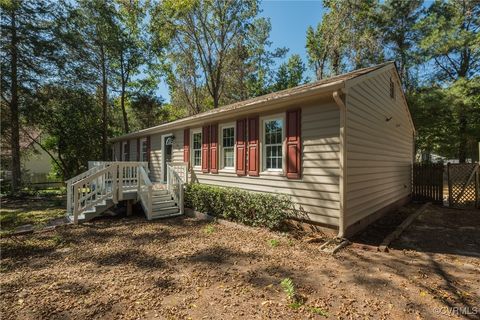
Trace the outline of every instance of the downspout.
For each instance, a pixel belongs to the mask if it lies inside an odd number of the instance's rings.
[[[345,211],[347,178],[346,161],[347,163],[346,154],[346,107],[344,102],[341,97],[342,91],[338,90],[333,92],[333,98],[335,102],[339,108],[340,114],[340,175],[339,188],[340,200],[339,227],[337,238],[339,239],[343,239],[345,235],[346,224],[345,221]]]

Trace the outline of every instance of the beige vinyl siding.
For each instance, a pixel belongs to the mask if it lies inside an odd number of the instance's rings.
[[[137,139],[132,139],[128,141],[130,141],[129,152],[130,161],[138,161],[137,156]]]
[[[218,174],[205,174],[198,170],[194,171],[194,179],[201,183],[229,187],[236,187],[255,192],[263,192],[290,195],[292,199],[308,216],[310,220],[321,223],[336,226],[338,225],[339,207],[339,109],[331,100],[325,100],[302,107],[302,160],[303,174],[301,180],[292,180],[280,175],[262,174],[258,177],[238,176],[232,171],[221,170]],[[234,119],[226,119],[219,124],[236,121]],[[286,111],[284,110],[273,113],[278,114]],[[178,152],[183,156],[183,149]],[[260,113],[260,117],[265,115]]]
[[[149,175],[151,180],[159,182],[161,181],[161,159],[162,155],[161,144],[161,134],[155,134],[150,136],[150,173]]]
[[[413,156],[413,131],[402,95],[400,85],[396,80],[394,70],[390,69],[388,71],[367,79],[348,89],[348,93],[346,97],[347,120],[346,141],[347,175],[345,219],[346,227],[356,222],[396,201],[408,196],[411,191],[411,167]],[[390,77],[395,80],[395,99],[390,98]],[[390,121],[385,120],[392,117]]]
[[[172,162],[183,162],[183,157],[184,131],[182,130],[176,130],[172,132],[174,136],[174,141],[172,157]]]
[[[172,162],[183,162],[183,130],[173,130],[175,131],[164,132],[152,135],[150,139],[151,146],[150,157],[151,161],[150,166],[150,177],[153,181],[157,182],[161,182],[162,176],[162,163],[162,136],[170,134],[173,134],[174,138],[174,142],[172,150]]]
[[[119,161],[120,159],[121,142],[115,142],[113,145],[114,154],[113,161]]]

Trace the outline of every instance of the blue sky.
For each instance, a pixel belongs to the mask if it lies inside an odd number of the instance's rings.
[[[290,49],[287,55],[287,59],[291,54],[299,54],[307,65],[307,56],[305,47],[306,29],[311,25],[315,27],[321,20],[323,10],[321,0],[300,1],[290,0],[263,0],[260,5],[262,11],[259,16],[270,18],[272,29],[270,34],[270,38],[272,42],[272,48],[281,47],[286,47]],[[167,101],[170,100],[168,88],[164,83],[161,83],[158,93]],[[313,73],[310,69],[306,76],[313,77]]]

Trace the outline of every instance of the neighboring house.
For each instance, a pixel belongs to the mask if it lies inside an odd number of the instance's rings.
[[[31,128],[27,128],[22,131],[20,135],[21,166],[22,170],[22,178],[23,182],[32,183],[42,183],[48,181],[48,177],[52,169],[51,157],[33,141],[42,141],[42,135],[41,131]],[[2,143],[2,163],[10,165],[11,159],[11,150],[9,147],[8,143]],[[10,177],[10,172],[7,167],[6,177]]]
[[[151,180],[161,183],[165,182],[166,162],[188,162],[191,169],[191,180],[201,183],[229,187],[236,187],[251,191],[287,194],[305,212],[311,222],[339,229],[339,237],[351,234],[384,213],[406,203],[411,192],[411,168],[414,157],[414,128],[395,65],[391,62],[356,71],[240,102],[157,126],[110,139],[114,145],[113,154],[115,161],[149,161]]]

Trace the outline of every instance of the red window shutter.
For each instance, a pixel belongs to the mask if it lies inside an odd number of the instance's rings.
[[[287,146],[286,159],[287,166],[286,167],[286,174],[287,178],[292,179],[301,179],[301,163],[302,157],[301,134],[301,109],[296,109],[287,111],[286,118],[286,142]]]
[[[146,137],[147,151],[147,162],[150,163],[150,159],[151,147],[151,137],[149,136]]]
[[[246,119],[240,119],[242,120],[237,120],[236,125],[236,159],[235,166],[236,174],[240,176],[246,175]]]
[[[187,163],[187,167],[189,167],[190,159],[190,130],[188,129],[184,129],[184,144],[183,157],[183,161]]]
[[[259,117],[248,118],[248,175],[253,176],[259,176]]]
[[[212,124],[214,125],[210,125],[210,172],[213,173],[218,173],[218,125],[216,124]]]
[[[136,150],[137,152],[136,154],[137,160],[138,161],[142,160],[140,158],[140,153],[141,145],[140,147],[141,142],[140,138],[137,138],[136,144],[137,150]]]
[[[207,173],[209,172],[209,166],[210,168],[209,161],[209,135],[210,127],[209,125],[202,127],[202,161],[201,159],[202,165],[202,172]]]

